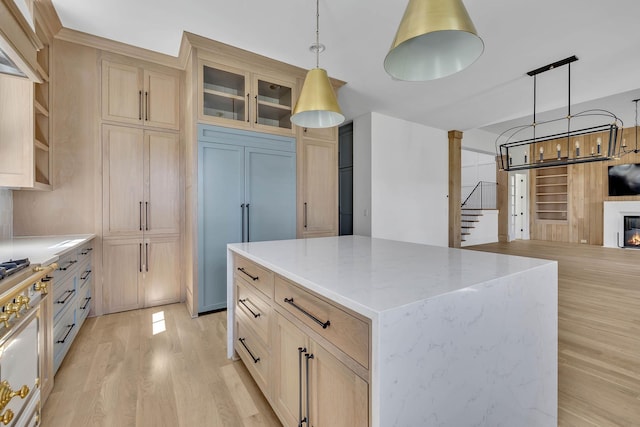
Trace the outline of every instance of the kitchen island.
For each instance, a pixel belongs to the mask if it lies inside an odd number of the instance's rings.
[[[297,419],[313,417],[311,424],[320,427],[329,412],[349,411],[351,425],[390,426],[439,426],[496,425],[557,426],[557,263],[550,261],[422,245],[356,236],[233,244],[228,246],[228,357],[240,355],[285,426]],[[289,355],[286,345],[292,324],[303,343]],[[326,353],[340,362],[340,369],[326,369],[317,355]],[[337,384],[331,392],[329,384],[322,391],[323,374],[338,376],[324,382]],[[263,326],[253,327],[250,318],[260,319],[261,309]],[[261,328],[266,328],[262,339],[252,339]],[[284,372],[286,365],[295,365],[291,376]],[[256,356],[256,347],[263,352],[262,358]],[[354,393],[340,392],[351,386]]]

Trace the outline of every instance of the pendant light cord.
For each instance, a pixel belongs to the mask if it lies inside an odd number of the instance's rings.
[[[319,0],[316,0],[316,44],[315,48],[316,52],[316,68],[319,68],[319,56],[320,52],[319,35]]]

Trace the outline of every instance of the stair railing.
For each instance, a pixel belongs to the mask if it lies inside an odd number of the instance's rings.
[[[469,195],[462,204],[462,208],[467,209],[496,209],[497,207],[496,199],[497,193],[497,183],[493,182],[479,181]]]

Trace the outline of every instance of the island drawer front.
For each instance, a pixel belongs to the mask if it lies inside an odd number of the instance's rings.
[[[275,280],[275,296],[277,303],[305,324],[344,352],[365,368],[369,369],[369,324],[338,307],[325,301],[283,278],[277,276]],[[325,329],[320,323],[330,322]]]
[[[260,341],[247,326],[245,322],[247,318],[240,313],[236,314],[236,329],[237,335],[234,343],[234,347],[265,396],[269,396],[269,373],[271,360],[269,352],[265,348]]]
[[[70,276],[63,280],[65,281],[57,282],[54,281],[53,285],[54,289],[53,294],[53,301],[54,313],[53,318],[57,320],[57,319],[66,307],[76,304],[76,294],[77,290],[76,285],[76,281],[74,276]]]
[[[246,285],[243,280],[235,279],[236,289],[236,305],[238,312],[244,313],[248,324],[253,330],[259,338],[261,338],[264,344],[269,343],[269,320],[271,316],[271,309],[270,305],[259,297],[259,292],[252,290],[250,286]]]
[[[234,272],[236,275],[252,285],[269,298],[272,299],[274,290],[274,273],[245,258],[235,255],[234,258]]]

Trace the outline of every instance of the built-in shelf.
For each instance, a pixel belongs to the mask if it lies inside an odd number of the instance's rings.
[[[567,166],[559,166],[557,167],[542,168],[535,171],[535,219],[543,221],[567,221],[568,217],[568,171]]]

